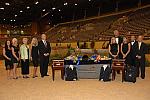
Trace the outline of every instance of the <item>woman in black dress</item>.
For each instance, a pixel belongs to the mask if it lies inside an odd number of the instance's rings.
[[[8,39],[5,43],[5,45],[3,49],[3,55],[5,59],[5,65],[7,72],[7,79],[10,79],[11,78],[11,74],[13,67],[12,62],[12,58],[11,60],[12,56],[11,43]]]
[[[109,45],[109,54],[112,59],[116,59],[118,57],[119,51],[119,46],[116,42],[116,41],[115,37],[112,37],[111,39],[111,43]]]
[[[38,46],[38,42],[37,38],[33,38],[31,42],[30,52],[31,56],[30,55],[31,59],[31,60],[33,63],[34,68],[33,73],[33,78],[38,77],[37,74],[37,70],[39,59],[39,55]]]
[[[121,52],[123,56],[122,59],[125,59],[125,63],[129,65],[131,64],[131,60],[130,53],[131,45],[128,41],[128,38],[124,37],[123,39],[123,43],[121,45]]]
[[[20,58],[20,54],[19,49],[18,40],[15,38],[13,38],[12,41],[12,56],[13,70],[13,79],[18,79],[17,74],[17,69],[19,62]]]

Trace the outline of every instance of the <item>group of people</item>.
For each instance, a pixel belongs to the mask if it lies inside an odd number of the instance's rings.
[[[18,40],[15,38],[14,38],[11,40],[7,40],[3,49],[3,55],[5,59],[5,64],[7,72],[7,78],[10,79],[18,79],[17,72],[17,68],[19,64],[20,62],[21,64],[21,72],[23,76],[23,78],[29,78],[29,62],[32,61],[34,66],[33,77],[33,78],[38,77],[37,74],[37,68],[40,61],[40,69],[41,77],[43,78],[45,76],[50,76],[46,73],[48,72],[48,68],[49,58],[51,51],[50,43],[47,41],[46,40],[46,36],[47,35],[43,34],[41,36],[41,41],[38,42],[37,38],[33,37],[30,46],[28,43],[28,38],[23,38],[22,40],[22,44],[20,45],[18,44]]]
[[[147,47],[145,43],[143,42],[143,38],[145,38],[141,35],[140,35],[136,38],[135,36],[131,36],[131,40],[129,41],[128,37],[122,37],[119,35],[119,31],[117,30],[115,30],[114,33],[114,37],[111,38],[109,46],[109,54],[112,59],[125,59],[125,61],[126,65],[133,66],[135,66],[137,69],[137,77],[139,77],[139,72],[141,72],[141,74],[140,74],[142,79],[146,78],[145,77],[145,55],[147,51]],[[116,72],[119,73],[119,72],[120,71]]]

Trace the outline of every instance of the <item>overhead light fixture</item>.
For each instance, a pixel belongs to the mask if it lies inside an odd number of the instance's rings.
[[[17,17],[17,15],[14,16]]]
[[[37,2],[39,1],[35,2],[36,6],[39,2]]]
[[[20,13],[24,12],[22,11],[21,9]]]
[[[53,7],[52,10],[55,10],[57,8]]]
[[[60,8],[59,11],[61,11]]]
[[[75,6],[77,6],[77,3],[75,3]]]
[[[88,1],[90,2],[91,0]]]
[[[4,8],[0,8],[0,10],[4,10]]]
[[[17,20],[12,20],[15,21]]]
[[[7,4],[7,6],[11,4],[9,3],[5,3],[6,6]]]
[[[5,21],[7,19],[2,19]]]
[[[47,10],[44,9],[41,11],[45,12]]]
[[[14,20],[9,20],[12,22]]]
[[[28,7],[27,5],[27,9],[30,9],[29,5]]]
[[[65,4],[64,2],[64,5],[68,5],[67,1]]]
[[[51,16],[53,16],[52,14]]]

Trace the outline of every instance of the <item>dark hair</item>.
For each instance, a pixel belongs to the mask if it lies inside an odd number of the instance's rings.
[[[7,42],[10,41],[10,48],[12,45],[10,40],[6,40],[5,45],[5,50],[8,50],[8,47]]]

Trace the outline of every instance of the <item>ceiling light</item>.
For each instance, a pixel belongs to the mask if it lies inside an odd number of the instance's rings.
[[[22,13],[24,11],[21,10],[20,12]]]
[[[38,1],[34,3],[36,4],[40,3],[38,2]]]
[[[0,8],[0,10],[4,10],[4,8]]]
[[[55,10],[57,8],[54,7],[51,9]]]
[[[52,14],[51,16],[53,16]]]
[[[9,20],[12,21],[14,20]]]
[[[65,4],[64,2],[64,5],[68,5],[67,1]]]
[[[27,10],[28,9],[31,7],[27,6]]]
[[[10,3],[5,3],[5,5],[10,5]]]
[[[91,0],[88,1],[90,2]]]
[[[15,21],[17,20],[12,20]]]
[[[60,8],[59,11],[61,11]]]
[[[42,12],[43,10],[43,12],[47,10],[43,9]]]
[[[17,17],[17,15],[14,16]]]
[[[2,19],[5,21],[7,19]]]
[[[75,6],[77,6],[77,3],[75,3]]]

